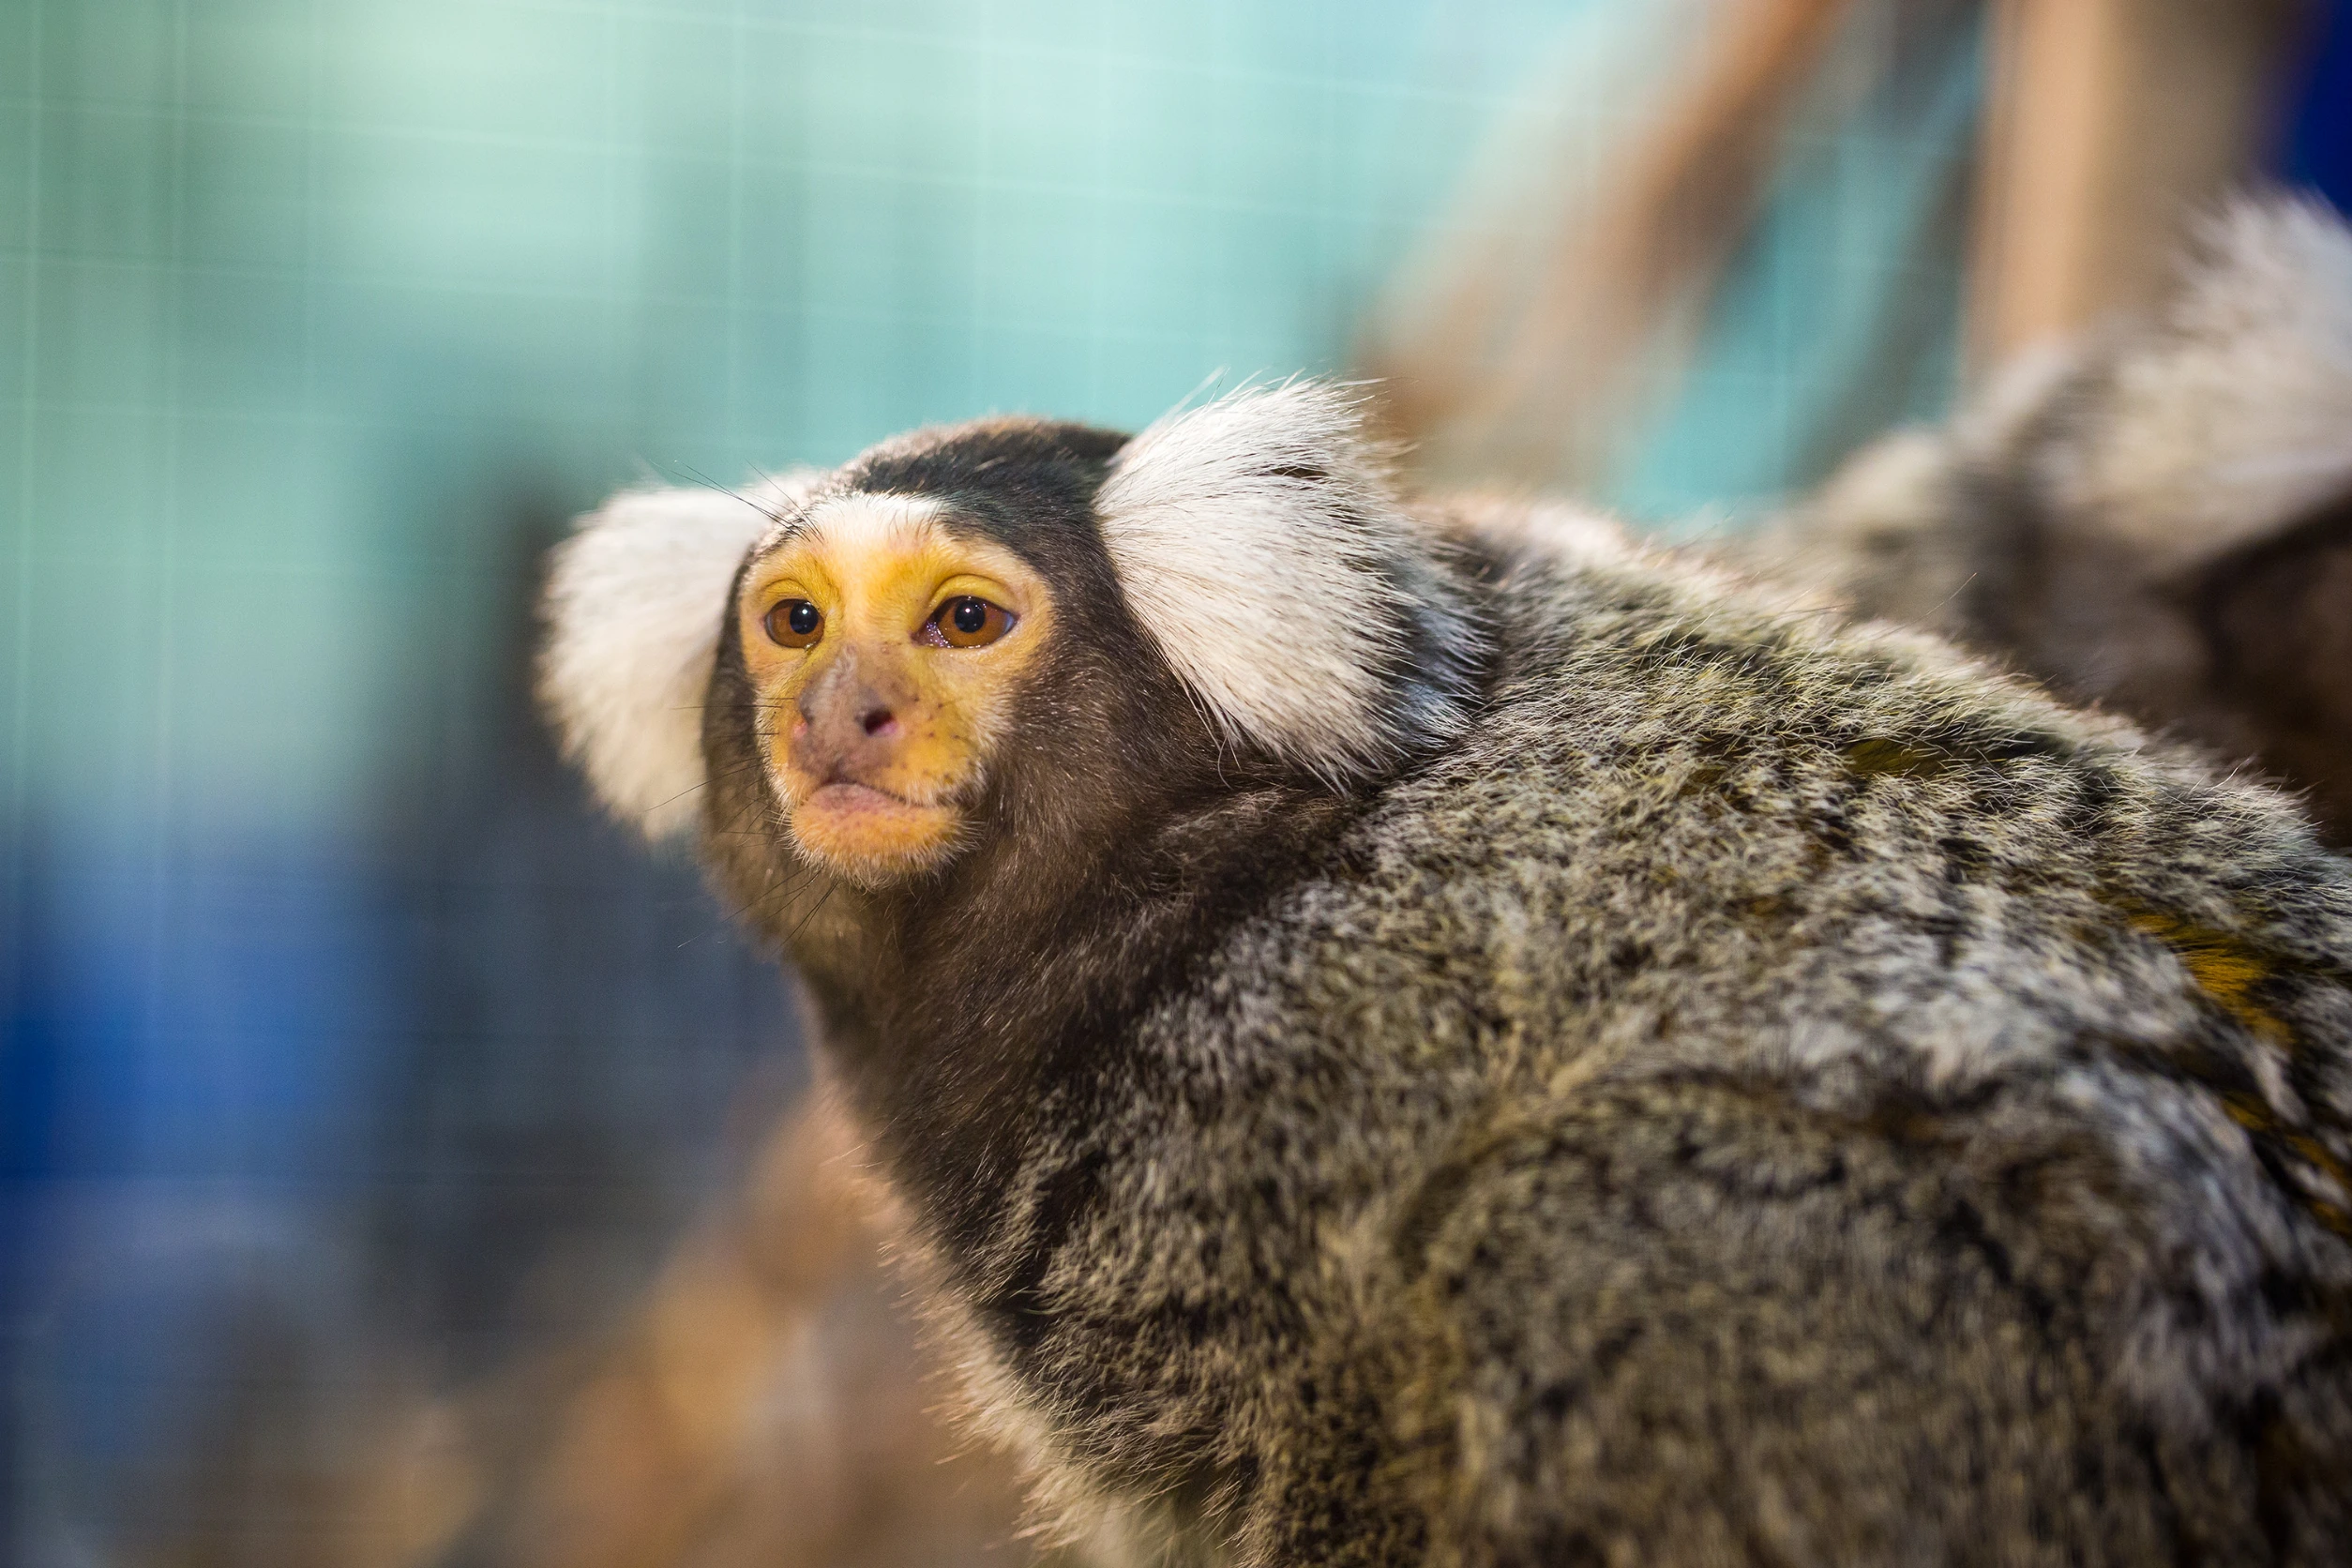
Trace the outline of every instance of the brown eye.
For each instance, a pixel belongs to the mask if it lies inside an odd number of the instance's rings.
[[[934,633],[937,643],[953,648],[976,648],[992,643],[1006,634],[1014,624],[1014,617],[1000,606],[973,596],[959,596],[944,601],[933,614],[926,629]]]
[[[822,633],[823,617],[815,605],[807,599],[790,598],[778,601],[764,614],[763,626],[770,639],[780,646],[791,648],[807,648],[817,642]]]

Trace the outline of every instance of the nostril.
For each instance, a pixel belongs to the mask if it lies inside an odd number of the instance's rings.
[[[877,736],[895,728],[895,716],[891,711],[885,708],[873,708],[862,714],[859,721],[864,733],[868,736]]]

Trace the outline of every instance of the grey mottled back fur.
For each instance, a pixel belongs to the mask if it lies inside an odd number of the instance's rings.
[[[1350,441],[1252,458],[1247,402],[1216,406],[1216,471],[1254,505],[1187,504],[1202,526],[1329,574],[1311,599],[1343,615],[1424,590],[1425,637],[1388,634],[1357,723],[1383,723],[1436,658],[1457,707],[1341,777],[1200,712],[1208,694],[1311,680],[1250,642],[1252,593],[1304,626],[1296,581],[1192,573],[1232,631],[1139,616],[1103,535],[1104,479],[1129,460],[1115,433],[1011,419],[922,433],[830,482],[908,497],[1022,557],[1053,584],[1057,633],[1022,673],[952,858],[898,881],[837,878],[800,850],[773,778],[740,615],[656,622],[651,663],[611,637],[668,524],[641,505],[580,536],[557,570],[551,697],[615,805],[641,812],[636,781],[686,770],[618,767],[610,747],[666,734],[677,672],[707,648],[702,849],[719,883],[807,982],[834,1076],[906,1213],[927,1300],[967,1359],[979,1416],[1029,1451],[1048,1524],[1116,1553],[1246,1564],[2334,1563],[2352,1534],[2352,876],[2288,799],[2058,703],[1923,635],[1861,626],[1623,541],[1580,513],[1513,504],[1359,506],[1380,482]],[[1309,386],[1263,395],[1265,417],[1343,430]],[[702,530],[662,602],[727,554]],[[1162,649],[1183,635],[1220,686],[1187,685]],[[1315,550],[1322,530],[1350,528],[1353,557]]]
[[[1036,1342],[988,1373],[1063,1493],[1151,1490],[1247,1562],[2331,1562],[2352,1539],[2352,1271],[2343,1172],[2352,1154],[2352,881],[2288,807],[1904,637],[1842,630],[1632,559],[1609,569],[1518,565],[1491,593],[1502,655],[1490,714],[1457,748],[1386,793],[1299,878],[1226,932],[1202,973],[1102,1043],[1131,1092],[1066,1118],[1023,1157],[990,1234],[950,1274],[1011,1268],[1071,1170],[1097,1170],[1103,1191],[1042,1272]]]

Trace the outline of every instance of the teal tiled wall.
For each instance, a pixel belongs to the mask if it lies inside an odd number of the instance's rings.
[[[1135,425],[1213,376],[1334,368],[1370,289],[1412,240],[1471,142],[1573,6],[1368,3],[716,5],[680,0],[7,0],[0,48],[0,538],[6,539],[0,715],[18,806],[174,807],[231,819],[332,813],[401,740],[419,666],[486,634],[466,585],[496,508],[523,488],[572,506],[641,473],[732,480],[753,465],[837,460],[895,429],[995,409],[1033,409]]]

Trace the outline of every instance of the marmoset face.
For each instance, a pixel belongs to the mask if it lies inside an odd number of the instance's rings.
[[[1009,549],[958,525],[951,506],[938,498],[854,491],[822,499],[747,566],[736,608],[746,671],[752,685],[757,750],[802,853],[839,876],[870,886],[936,867],[956,852],[980,805],[988,759],[1005,731],[1015,692],[1055,630],[1052,599],[1044,579]]]
[[[1460,582],[1392,490],[1347,398],[1304,382],[1186,409],[1138,434],[1012,415],[909,432],[826,473],[806,471],[733,493],[640,490],[619,495],[558,552],[550,574],[541,684],[550,712],[609,807],[657,837],[699,820],[718,873],[786,945],[822,944],[830,925],[807,923],[843,882],[885,897],[837,900],[831,925],[938,913],[927,888],[968,907],[983,887],[1035,918],[1064,906],[1110,858],[1240,791],[1288,790],[1334,800],[1462,731],[1484,647]]]

